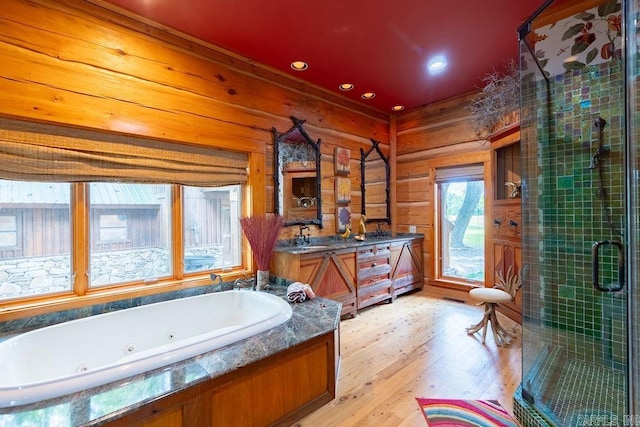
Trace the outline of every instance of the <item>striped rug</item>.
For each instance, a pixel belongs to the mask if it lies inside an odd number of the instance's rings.
[[[456,426],[493,427],[518,427],[518,425],[506,410],[496,400],[470,400],[416,398],[419,404],[429,427],[452,427]]]

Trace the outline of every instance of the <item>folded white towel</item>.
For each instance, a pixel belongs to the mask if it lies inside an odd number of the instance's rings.
[[[315,299],[315,294],[310,285],[299,282],[293,282],[288,286],[287,293],[287,298],[289,302],[295,303],[299,303],[304,301],[307,299]]]
[[[300,303],[306,300],[307,296],[304,289],[304,285],[300,282],[294,282],[288,286],[287,291],[287,300],[293,303]]]

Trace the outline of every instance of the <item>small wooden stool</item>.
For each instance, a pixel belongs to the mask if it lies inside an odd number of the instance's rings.
[[[483,319],[475,325],[466,328],[467,333],[471,335],[483,328],[482,337],[482,342],[484,345],[489,322],[491,327],[496,344],[501,347],[504,344],[509,345],[512,338],[516,338],[516,334],[505,329],[498,321],[495,308],[496,304],[508,302],[512,300],[512,295],[504,290],[493,288],[474,288],[469,293],[472,298],[485,306],[485,310]]]

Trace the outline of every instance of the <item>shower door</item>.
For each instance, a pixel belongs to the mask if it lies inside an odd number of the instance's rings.
[[[522,397],[546,422],[561,426],[592,425],[623,425],[635,410],[630,403],[632,376],[628,361],[629,313],[637,281],[634,275],[636,251],[632,251],[636,224],[626,220],[638,217],[633,208],[634,198],[628,188],[636,189],[637,151],[633,149],[632,126],[627,120],[628,108],[626,69],[629,57],[623,50],[633,43],[624,43],[623,18],[631,15],[633,6],[614,1],[584,1],[585,9],[576,10],[574,1],[569,8],[549,0],[520,31],[521,71],[521,119],[523,183],[523,264],[526,268],[523,279],[523,364]]]

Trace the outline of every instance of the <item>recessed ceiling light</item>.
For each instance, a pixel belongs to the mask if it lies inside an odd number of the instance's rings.
[[[291,68],[297,71],[302,71],[308,69],[309,66],[308,63],[307,63],[303,61],[295,61],[291,63]]]
[[[447,64],[447,63],[444,57],[439,55],[432,58],[428,61],[428,65],[427,66],[429,71],[433,73],[439,72],[445,69]]]
[[[339,85],[339,89],[343,91],[349,91],[355,88],[354,84],[348,83],[344,83]]]
[[[375,97],[376,95],[375,93],[371,92],[366,92],[368,93],[364,93],[360,96],[364,99],[371,99]]]
[[[405,107],[402,105],[396,105],[391,108],[392,111],[397,112],[404,110]]]

